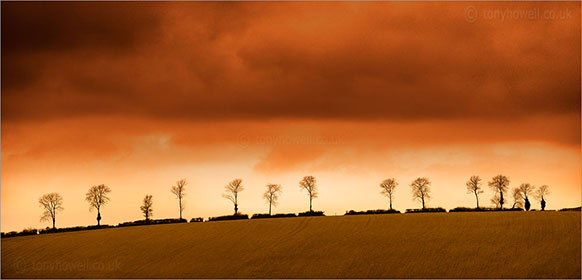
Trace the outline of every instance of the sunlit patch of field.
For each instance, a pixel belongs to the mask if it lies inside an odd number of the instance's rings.
[[[431,213],[289,218],[143,226],[6,238],[1,241],[2,278],[284,278],[581,278],[581,212],[492,212],[488,213]]]

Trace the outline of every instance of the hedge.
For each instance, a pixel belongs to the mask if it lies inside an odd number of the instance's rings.
[[[252,219],[256,219],[271,218],[275,218],[292,217],[296,217],[298,216],[294,213],[278,214],[276,214],[272,215],[259,213],[260,214],[253,214],[251,218]]]
[[[355,215],[374,214],[388,214],[401,213],[400,211],[392,209],[393,210],[375,209],[377,210],[358,211],[352,210],[346,211],[345,215]]]
[[[231,215],[214,217],[210,217],[208,220],[209,221],[214,221],[233,220],[240,220],[249,219],[248,215],[246,214],[239,214],[235,215]]]
[[[322,211],[306,211],[308,212],[304,212],[298,213],[298,216],[324,216],[324,212]]]
[[[447,211],[443,208],[439,207],[435,208],[431,208],[417,209],[408,209],[407,208],[406,213],[426,213],[441,212],[445,212]]]

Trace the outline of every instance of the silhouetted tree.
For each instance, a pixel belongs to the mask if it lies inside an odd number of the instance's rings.
[[[185,186],[187,185],[187,181],[184,179],[180,179],[182,180],[177,181],[175,186],[171,186],[171,192],[175,195],[179,202],[179,218],[181,221],[184,207],[183,199],[186,194],[185,191]]]
[[[317,198],[318,196],[318,192],[316,184],[316,180],[314,176],[306,176],[299,182],[301,191],[302,189],[306,190],[309,196],[310,206],[310,212],[313,212],[312,207],[312,202],[313,198]]]
[[[546,204],[545,197],[546,197],[550,194],[549,190],[549,186],[545,185],[543,185],[539,187],[536,192],[536,197],[539,202],[540,200],[541,206],[541,210],[544,211],[545,209]]]
[[[242,180],[240,179],[235,179],[225,186],[226,193],[222,195],[224,196],[223,197],[233,202],[234,206],[234,214],[237,215],[238,213],[238,193],[244,190],[244,187],[240,184],[242,184]]]
[[[421,177],[423,178],[418,178],[413,181],[410,186],[411,186],[413,199],[414,200],[420,201],[422,204],[422,209],[425,209],[425,201],[430,199],[430,186],[431,182],[425,177]]]
[[[518,188],[516,187],[512,189],[513,204],[511,208],[513,209],[517,207],[520,208],[524,207],[523,204],[523,198],[521,194],[521,190]]]
[[[500,197],[498,193],[495,193],[493,197],[490,200],[493,205],[497,208],[500,208],[501,206],[500,201]]]
[[[499,195],[498,202],[498,208],[503,208],[504,200],[503,194],[507,189],[510,183],[509,178],[503,175],[498,175],[494,177],[493,177],[491,181],[487,184]]]
[[[520,193],[524,201],[524,206],[526,211],[529,211],[531,204],[529,200],[529,195],[532,194],[535,189],[536,188],[532,185],[528,183],[522,183],[519,187]]]
[[[477,208],[479,208],[479,199],[478,195],[484,192],[481,188],[481,181],[482,179],[478,176],[474,175],[470,177],[470,178],[466,183],[467,191],[468,193],[472,193],[475,195]]]
[[[48,221],[52,220],[53,229],[56,228],[55,224],[57,211],[58,212],[64,211],[63,204],[63,199],[61,195],[57,193],[50,193],[44,195],[39,198],[39,206],[43,208],[43,214],[41,217],[40,221]]]
[[[143,203],[141,207],[140,205],[140,209],[144,215],[146,221],[149,221],[150,217],[153,216],[153,206],[152,195],[146,195],[144,199],[143,198]]]
[[[278,184],[267,184],[267,189],[264,194],[262,198],[266,199],[269,204],[269,215],[271,215],[271,210],[272,206],[277,206],[278,204],[277,200],[278,202],[279,195],[282,191],[282,186]]]
[[[380,185],[381,189],[381,194],[382,194],[388,197],[389,201],[389,209],[391,210],[393,209],[392,205],[392,201],[394,194],[395,189],[398,184],[394,178],[384,180]]]
[[[110,200],[107,194],[111,192],[110,188],[103,184],[101,184],[96,186],[92,186],[86,194],[86,198],[85,200],[89,203],[90,207],[90,212],[94,208],[98,211],[97,217],[97,223],[100,227],[101,214],[100,216],[100,208],[104,205]]]

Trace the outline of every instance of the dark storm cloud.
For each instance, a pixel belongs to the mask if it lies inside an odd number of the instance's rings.
[[[159,4],[122,3],[28,2],[2,2],[2,9],[2,90],[34,83],[41,76],[39,65],[44,58],[64,53],[85,49],[91,49],[103,52],[126,52],[138,47],[140,42],[147,36],[158,36],[158,29],[160,25]]]
[[[80,47],[103,48],[118,48],[125,49],[134,46],[143,36],[154,35],[156,29],[160,23],[156,8],[159,8],[159,4],[128,3],[52,2],[2,2],[2,52],[29,52],[50,50],[57,51],[66,51]]]
[[[580,3],[471,3],[478,11],[540,9],[571,10],[571,18],[555,20],[491,19],[482,18],[473,23],[466,18],[467,3],[389,3],[163,3],[60,3],[58,9],[25,3],[2,4],[2,71],[2,117],[6,120],[21,120],[104,115],[202,120],[288,118],[357,119],[512,119],[541,114],[580,113]]]

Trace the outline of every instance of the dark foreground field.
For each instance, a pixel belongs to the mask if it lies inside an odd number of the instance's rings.
[[[493,213],[433,213],[290,218],[144,226],[28,236],[2,239],[2,278],[294,278],[581,278],[581,212],[497,212]]]

